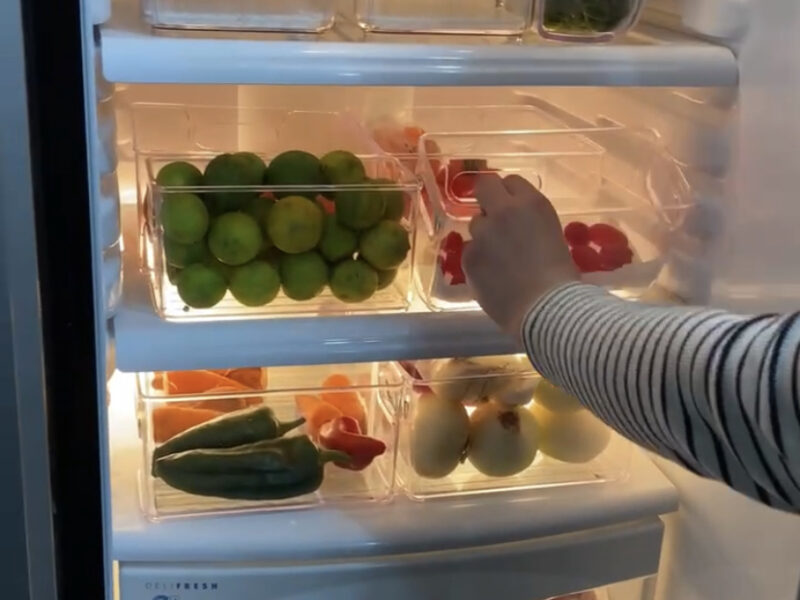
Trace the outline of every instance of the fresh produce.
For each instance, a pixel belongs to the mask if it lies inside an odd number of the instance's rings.
[[[368,263],[359,259],[349,259],[341,262],[333,267],[330,280],[330,288],[335,297],[344,302],[351,303],[363,302],[372,296],[378,289],[378,274]]]
[[[311,251],[298,254],[287,254],[281,257],[279,270],[284,293],[291,299],[299,301],[311,299],[321,293],[328,281],[328,265],[317,252]]]
[[[537,452],[537,421],[526,407],[510,407],[491,401],[480,405],[470,416],[469,445],[468,461],[482,474],[493,477],[511,476],[526,469],[532,464]]]
[[[627,19],[632,9],[632,0],[546,0],[543,20],[546,28],[551,30],[568,33],[586,33],[609,32],[614,30]]]
[[[227,153],[216,156],[206,166],[203,176],[203,183],[207,186],[256,186],[261,184],[265,168],[264,162],[257,156],[248,152],[238,152],[231,154]],[[256,191],[214,191],[206,194],[211,212],[215,214],[241,209],[249,200],[258,195]]]
[[[168,485],[191,494],[232,499],[261,500],[282,499],[305,495],[318,489],[323,480],[325,462],[335,461],[345,463],[350,459],[346,453],[329,450],[319,450],[306,435],[273,439],[233,447],[192,449],[160,457],[155,462],[155,471]]]
[[[319,432],[320,445],[326,449],[341,451],[348,456],[349,460],[344,462],[338,461],[334,464],[343,468],[360,471],[369,466],[376,457],[385,453],[386,445],[383,441],[364,435],[357,420],[348,416],[341,416],[327,422],[322,426]]]
[[[220,397],[205,398],[201,400],[185,401],[170,403],[170,405],[183,406],[194,408],[198,408],[216,411],[220,413],[228,413],[241,410],[262,404],[262,399],[257,396],[231,396],[240,391],[238,388],[227,386],[221,386],[207,390],[207,394],[211,396],[215,395],[219,395]]]
[[[265,389],[267,385],[268,373],[267,368],[255,367],[238,367],[216,371],[216,373],[221,375],[240,384],[244,385],[252,389]]]
[[[242,304],[246,306],[262,306],[270,302],[277,296],[281,284],[278,270],[269,263],[261,260],[255,260],[249,263],[236,267],[229,283],[229,288],[233,296]]]
[[[176,405],[165,405],[154,408],[152,412],[153,440],[157,443],[162,443],[190,428],[208,421],[224,414],[215,410]]]
[[[354,418],[358,421],[361,431],[367,433],[367,418],[365,409],[358,393],[352,389],[355,386],[348,376],[340,373],[336,373],[327,377],[322,383],[323,392],[321,394],[321,400],[337,408],[343,414]]]
[[[252,386],[248,385],[232,375],[228,375],[226,371],[221,372],[208,370],[178,371],[166,371],[160,379],[165,383],[164,388],[169,395],[188,395],[201,394],[215,388],[228,387],[245,391],[251,389],[260,389],[261,369],[257,369],[258,373],[258,383]],[[230,373],[247,371],[247,369],[233,369]]]
[[[178,243],[185,244],[191,244],[202,240],[208,228],[209,222],[208,212],[202,201],[197,195],[189,193],[169,193],[164,195],[160,211],[160,217],[165,236]]]
[[[261,195],[250,199],[245,205],[242,210],[256,221],[261,229],[264,239],[264,243],[262,243],[262,250],[265,250],[273,246],[272,241],[268,233],[268,218],[271,210],[275,203],[275,199]]]
[[[452,286],[466,284],[466,277],[462,265],[462,257],[466,244],[462,236],[458,232],[452,231],[443,239],[437,261],[440,270],[447,284]]]
[[[158,458],[179,452],[201,448],[226,448],[279,437],[302,424],[305,420],[301,418],[287,423],[280,422],[269,407],[261,406],[259,407],[230,413],[191,428],[172,438],[155,449],[153,453],[154,474],[158,475],[156,466]]]
[[[227,290],[227,283],[223,275],[217,270],[202,264],[192,264],[181,271],[177,278],[177,288],[179,296],[185,304],[193,308],[210,308],[217,304],[224,296]]]
[[[299,412],[303,415],[306,421],[305,427],[308,434],[314,440],[318,439],[320,429],[326,423],[343,415],[342,411],[330,404],[322,401],[319,397],[307,394],[295,395],[295,402]]]
[[[189,187],[200,186],[203,182],[203,176],[199,169],[190,163],[183,161],[176,161],[163,166],[159,171],[156,177],[157,184],[165,187],[182,186]]]
[[[316,204],[304,196],[287,196],[277,201],[270,211],[267,221],[267,230],[270,238],[277,248],[286,253],[296,254],[312,250],[320,241],[323,229],[323,215]]]
[[[384,199],[385,208],[383,218],[389,220],[400,221],[406,213],[406,200],[403,192],[396,189],[387,189],[385,190],[379,190]],[[375,184],[383,184],[389,186],[394,183],[387,179],[379,178],[371,181]]]
[[[164,237],[164,252],[168,265],[182,269],[192,264],[205,262],[210,258],[210,253],[204,239],[190,244],[183,244],[176,242],[170,238]]]
[[[361,236],[359,244],[359,252],[361,257],[378,270],[392,270],[398,268],[405,259],[410,249],[410,245],[408,232],[399,224],[393,221],[384,220]]]
[[[384,216],[386,205],[386,198],[380,191],[368,189],[352,189],[336,192],[335,205],[336,217],[340,224],[351,229],[359,231],[368,229],[376,225]]]
[[[344,303],[359,303],[368,300],[376,291],[390,286],[411,248],[409,233],[400,223],[407,213],[408,198],[391,180],[367,178],[364,163],[348,150],[335,150],[319,159],[304,151],[287,151],[275,157],[267,167],[259,156],[250,152],[224,153],[209,161],[203,174],[190,163],[176,162],[164,166],[157,177],[171,185],[189,183],[215,187],[197,194],[164,193],[159,216],[163,231],[164,267],[169,282],[178,287],[178,293],[188,308],[210,308],[220,302],[229,288],[233,299],[245,306],[265,306],[282,290],[289,299],[303,301],[319,295],[330,281],[332,295]],[[329,185],[344,186],[326,197],[319,194]],[[257,185],[282,186],[267,192],[257,190]],[[219,187],[254,187],[246,190],[226,190]]]
[[[571,246],[583,246],[588,245],[590,241],[589,228],[584,222],[570,222],[564,229],[564,237]]]
[[[569,412],[553,412],[541,404],[534,403],[532,411],[539,426],[539,447],[544,454],[561,461],[571,463],[582,463],[590,461],[603,451],[609,443],[611,435],[609,428],[585,409]]]
[[[356,251],[358,246],[358,238],[355,232],[339,224],[334,213],[325,215],[322,235],[319,245],[319,250],[323,257],[331,263],[335,263],[343,259],[352,257]]]
[[[464,404],[443,399],[433,394],[421,394],[414,404],[410,421],[409,442],[410,462],[416,473],[425,478],[443,478],[450,474],[460,463],[465,453],[469,436],[470,422]]]
[[[547,380],[542,379],[536,387],[533,397],[535,402],[554,412],[561,413],[573,412],[584,408],[578,399],[566,391]]]
[[[536,380],[529,376],[532,367],[526,358],[518,356],[500,356],[498,357],[484,357],[441,359],[435,362],[432,370],[430,386],[433,392],[444,400],[474,405],[493,399],[508,405],[523,405],[529,403],[536,387]]]
[[[319,160],[313,155],[307,152],[294,150],[282,153],[272,159],[267,170],[264,183],[276,186],[312,186],[325,184],[326,180]],[[275,194],[279,197],[297,195],[305,196],[312,200],[316,197],[316,191],[301,192],[285,191]]]
[[[588,273],[603,271],[613,271],[633,262],[634,255],[626,235],[614,226],[604,223],[597,223],[589,226],[582,222],[576,221],[568,224],[564,230],[564,236],[570,246],[573,260],[581,272]]]
[[[397,268],[393,270],[377,270],[378,282],[377,290],[381,290],[387,288],[393,283],[396,278],[398,272]]]
[[[357,184],[366,181],[366,174],[364,166],[360,159],[351,152],[344,150],[337,150],[328,153],[322,157],[320,161],[323,173],[329,182],[333,184]]]
[[[255,258],[261,248],[263,239],[261,229],[254,219],[248,215],[240,212],[229,212],[216,218],[212,224],[208,238],[208,244],[212,254],[222,263],[234,266],[242,265]]]

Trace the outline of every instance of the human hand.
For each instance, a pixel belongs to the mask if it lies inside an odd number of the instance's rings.
[[[552,288],[579,279],[579,274],[564,239],[560,222],[552,205],[545,196],[520,176],[512,175],[503,179],[495,175],[482,175],[478,182],[475,194],[484,214],[474,217],[470,224],[471,241],[466,247],[462,261],[468,282],[476,299],[484,310],[503,330],[512,335],[519,336],[522,322],[529,307]]]

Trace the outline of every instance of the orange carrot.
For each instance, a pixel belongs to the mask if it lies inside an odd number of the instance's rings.
[[[323,424],[338,417],[342,416],[342,412],[335,407],[321,400],[317,396],[309,395],[296,395],[295,398],[296,405],[300,413],[306,420],[306,431],[311,438],[316,440]]]
[[[259,390],[267,388],[267,369],[259,367],[247,367],[245,368],[236,368],[227,370],[223,375],[228,378],[250,388]]]
[[[248,386],[209,370],[197,370],[193,371],[172,371],[164,373],[169,386],[168,394],[172,395],[195,394],[205,392],[216,387],[230,387],[240,390],[249,390]]]
[[[357,392],[343,388],[349,388],[353,386],[352,381],[346,375],[337,373],[331,375],[324,380],[322,384],[323,388],[337,391],[327,391],[321,393],[321,400],[335,407],[343,414],[351,417],[357,420],[362,432],[367,433],[367,420],[365,410]]]
[[[215,410],[171,405],[155,407],[152,414],[153,434],[155,442],[161,443],[190,428],[224,414]]]

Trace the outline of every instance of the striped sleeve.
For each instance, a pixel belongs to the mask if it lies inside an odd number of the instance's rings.
[[[800,511],[800,315],[746,317],[706,308],[650,306],[621,300],[594,286],[576,283],[554,289],[532,307],[523,323],[523,342],[536,370],[577,396],[583,404],[621,434],[701,475],[718,479],[756,500],[784,510]]]

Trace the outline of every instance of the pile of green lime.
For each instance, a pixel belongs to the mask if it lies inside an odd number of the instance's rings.
[[[287,297],[299,301],[313,299],[329,285],[334,296],[345,303],[358,303],[369,299],[376,291],[391,285],[410,248],[409,233],[400,223],[405,213],[405,198],[401,190],[357,189],[359,184],[374,183],[391,187],[392,181],[368,179],[362,160],[348,151],[338,150],[319,158],[309,153],[294,149],[276,156],[267,166],[260,157],[250,152],[224,153],[210,161],[203,172],[183,160],[162,166],[155,180],[164,188],[159,216],[164,235],[164,249],[169,279],[176,286],[181,299],[191,308],[211,308],[221,301],[228,289],[236,300],[246,306],[263,306],[274,300],[281,288]],[[332,203],[313,188],[326,185],[357,186],[336,192]],[[168,190],[172,186],[209,188],[200,194]],[[264,185],[277,186],[274,193],[263,193],[253,188]]]

